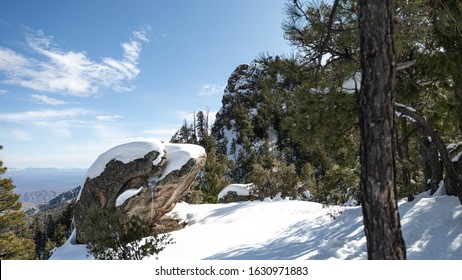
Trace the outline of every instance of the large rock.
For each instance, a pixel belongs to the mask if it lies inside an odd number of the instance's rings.
[[[201,146],[185,144],[165,144],[159,141],[152,142],[136,142],[124,144],[113,148],[98,157],[98,158],[88,171],[86,180],[77,200],[74,220],[78,242],[85,242],[86,238],[80,230],[85,223],[90,210],[94,208],[102,208],[115,205],[121,209],[126,215],[137,215],[148,223],[153,224],[159,220],[164,214],[170,212],[183,195],[187,191],[201,169],[205,164],[206,156],[205,151]]]

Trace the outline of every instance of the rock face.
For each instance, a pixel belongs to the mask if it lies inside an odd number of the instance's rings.
[[[228,155],[230,160],[235,160],[245,139],[249,135],[249,131],[244,131],[248,124],[255,124],[257,115],[261,115],[259,111],[262,98],[261,94],[258,90],[258,81],[268,75],[265,66],[259,63],[252,63],[239,65],[233,72],[229,78],[222,99],[222,107],[218,112],[214,123],[212,127],[212,136],[217,142],[217,146],[222,147],[221,152]],[[262,138],[269,138],[265,130],[265,135],[261,135],[252,131],[252,139],[247,139],[256,144]],[[271,127],[266,130],[271,130]]]
[[[127,215],[137,215],[148,223],[153,224],[157,221],[166,213],[170,212],[190,186],[201,169],[205,165],[206,155],[204,149],[198,145],[178,144],[166,144],[158,142],[134,142],[118,146],[101,155],[88,171],[86,180],[77,200],[74,221],[77,234],[77,242],[84,243],[87,238],[79,231],[91,209],[116,205]]]

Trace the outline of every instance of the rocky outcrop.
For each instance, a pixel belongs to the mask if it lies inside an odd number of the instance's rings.
[[[130,215],[137,215],[144,218],[152,223],[157,221],[165,214],[171,211],[182,196],[189,188],[191,184],[192,184],[201,168],[205,165],[205,157],[197,159],[191,159],[179,170],[173,171],[155,185],[154,190],[150,190],[149,188],[145,188],[137,195],[126,201],[122,206],[123,211]]]
[[[160,141],[155,143],[145,142],[135,142],[118,146],[101,155],[88,171],[86,180],[77,201],[74,219],[78,242],[84,242],[88,239],[80,230],[85,223],[91,209],[117,205],[126,215],[137,215],[148,223],[153,224],[161,218],[166,213],[170,212],[183,195],[187,191],[202,167],[205,165],[206,156],[203,148],[197,145],[177,144],[164,144]]]
[[[217,112],[215,121],[212,127],[211,133],[222,153],[227,154],[232,161],[234,157],[232,150],[238,150],[245,137],[249,134],[256,134],[245,131],[244,127],[248,127],[248,124],[253,124],[255,118],[259,112],[260,102],[262,97],[258,89],[258,81],[267,75],[264,65],[259,63],[252,63],[239,65],[230,76],[226,85],[222,99],[222,108]],[[230,148],[237,144],[237,149]],[[259,140],[249,139],[253,142]]]

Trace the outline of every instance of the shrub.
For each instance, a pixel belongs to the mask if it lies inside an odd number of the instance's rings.
[[[89,213],[88,222],[82,229],[82,233],[85,237],[87,241],[87,247],[89,251],[96,259],[109,260],[140,260],[147,256],[151,256],[157,254],[163,250],[166,245],[173,243],[169,234],[164,234],[158,235],[152,232],[150,226],[144,221],[137,216],[128,217],[120,210],[116,206],[99,209],[94,209]]]

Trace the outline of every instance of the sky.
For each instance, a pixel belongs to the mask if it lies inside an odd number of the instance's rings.
[[[111,0],[87,0],[71,1],[49,0],[5,0],[0,2],[0,144],[4,146],[0,154],[0,159],[7,168],[24,168],[29,167],[88,168],[99,154],[118,144],[141,140],[157,139],[168,141],[185,119],[191,120],[194,112],[209,108],[211,120],[220,107],[223,90],[232,71],[240,64],[249,63],[261,54],[278,55],[291,53],[291,47],[283,37],[281,25],[285,18],[284,9],[286,0],[171,0],[133,0],[129,1]]]

